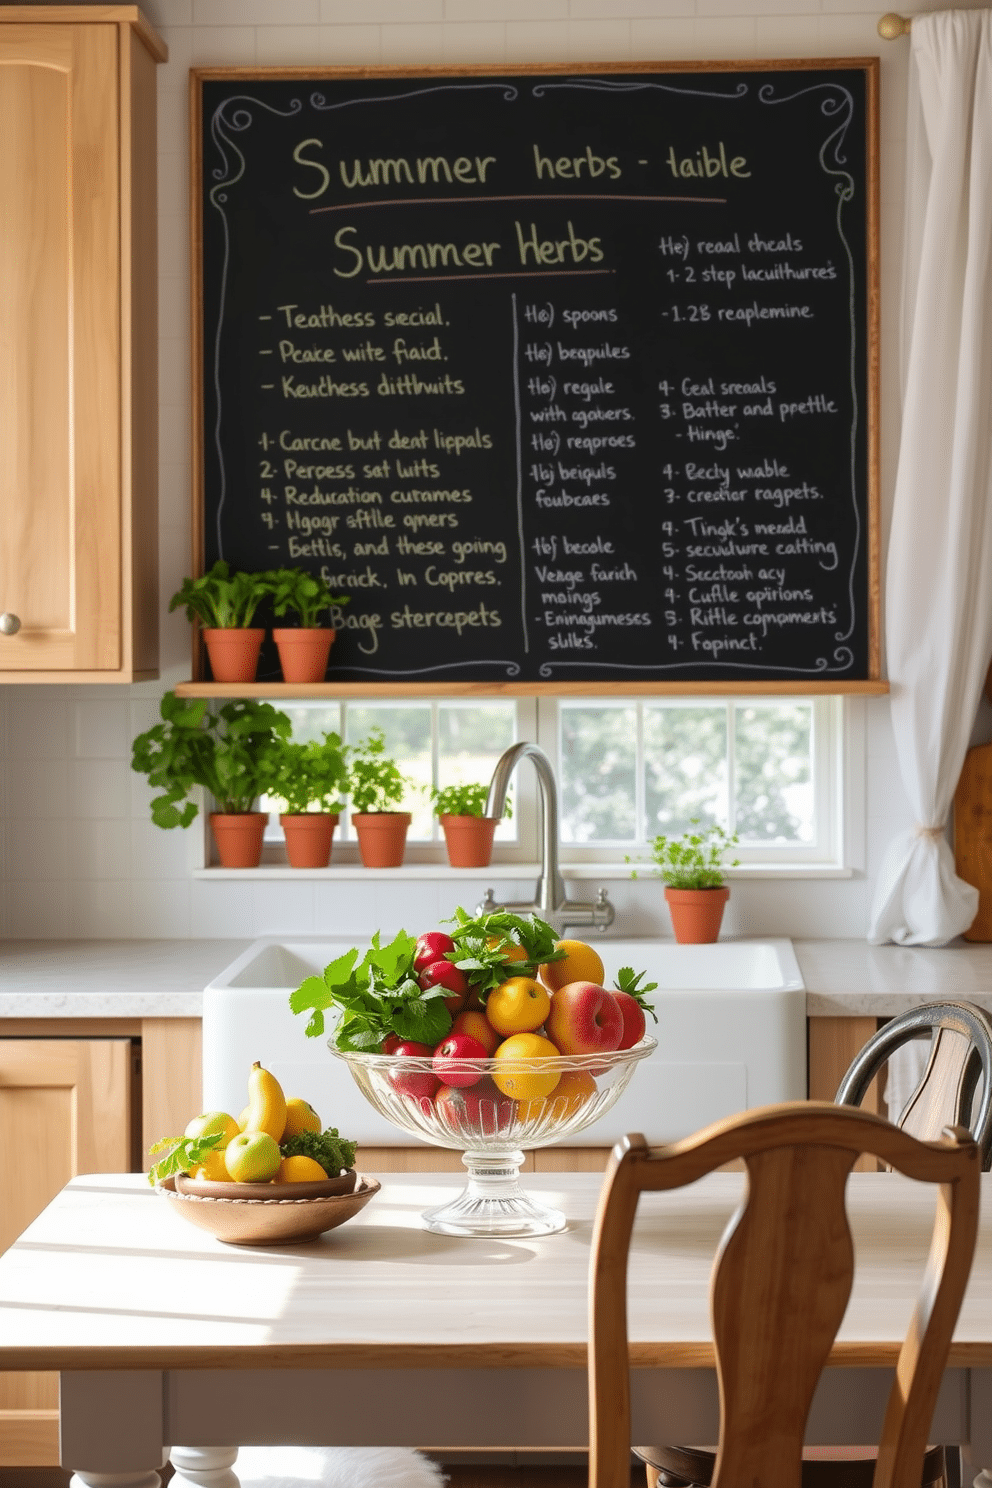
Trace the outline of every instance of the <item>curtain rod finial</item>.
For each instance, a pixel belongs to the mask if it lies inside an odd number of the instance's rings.
[[[891,12],[884,15],[879,21],[877,27],[878,34],[885,40],[894,40],[904,35],[908,35],[911,28],[911,20]]]

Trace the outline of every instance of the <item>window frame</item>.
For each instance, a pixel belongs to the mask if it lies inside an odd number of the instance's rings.
[[[817,817],[824,825],[823,841],[812,847],[740,847],[734,850],[742,862],[726,872],[728,879],[849,877],[865,868],[865,778],[866,716],[865,699],[857,695],[796,693],[795,698],[814,703],[814,783]],[[529,873],[540,861],[540,800],[536,772],[525,761],[515,773],[514,839],[495,842],[491,869],[474,871],[476,877],[511,878],[520,868]],[[320,870],[292,869],[285,863],[281,830],[268,829],[259,870],[236,870],[235,877],[251,873],[293,877],[365,874],[346,810],[335,836],[331,866]],[[567,877],[629,879],[638,857],[647,857],[645,844],[564,844],[560,845],[561,865]],[[557,695],[499,695],[516,706],[516,739],[532,739],[548,753],[557,779],[561,781],[560,703],[570,700]],[[433,840],[410,840],[401,869],[376,870],[383,876],[465,875],[449,867],[443,837],[435,818]],[[469,694],[434,698],[415,697],[377,700],[431,707],[432,715],[446,702],[468,706],[488,699]],[[203,854],[195,873],[228,874],[213,861],[206,808],[203,815]],[[583,705],[594,706],[598,701],[611,706],[652,703],[654,695],[641,694],[622,697],[582,697]],[[730,705],[751,702],[784,703],[792,697],[740,693],[718,699]],[[432,728],[432,761],[436,764],[437,730]],[[346,707],[348,699],[328,699],[324,705]],[[686,695],[685,700],[704,702],[703,695]]]

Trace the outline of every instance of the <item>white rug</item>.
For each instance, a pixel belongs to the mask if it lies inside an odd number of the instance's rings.
[[[446,1478],[440,1467],[415,1450],[397,1447],[367,1448],[325,1447],[248,1447],[240,1449],[234,1469],[243,1488],[443,1488]]]

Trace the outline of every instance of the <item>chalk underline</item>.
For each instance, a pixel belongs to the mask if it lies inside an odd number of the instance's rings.
[[[526,271],[486,274],[434,275],[393,277],[386,279],[369,278],[364,281],[367,286],[381,286],[402,283],[450,282],[481,279],[488,280],[505,279],[563,277],[611,275],[617,272],[613,269],[585,270],[576,269],[572,270]]]
[[[379,207],[416,206],[453,204],[458,205],[521,201],[573,201],[678,203],[726,204],[727,199],[693,196],[669,196],[610,194],[577,194],[547,193],[477,197],[388,199],[379,201],[354,202],[309,209],[312,216],[323,213]]]

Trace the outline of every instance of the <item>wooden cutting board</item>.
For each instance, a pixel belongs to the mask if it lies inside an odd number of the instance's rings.
[[[968,750],[954,798],[955,865],[958,876],[979,890],[979,908],[975,920],[963,934],[965,939],[980,942],[992,942],[992,743]],[[984,687],[985,696],[992,704],[992,664],[990,664]]]
[[[992,942],[992,743],[969,749],[954,797],[954,825],[955,865],[958,876],[979,889],[979,909],[974,921],[963,937],[969,941]]]

